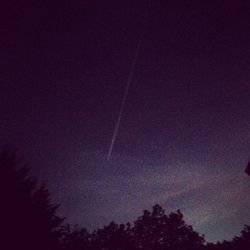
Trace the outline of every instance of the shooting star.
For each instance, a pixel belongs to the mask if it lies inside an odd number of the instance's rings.
[[[120,107],[119,111],[118,116],[113,134],[110,145],[107,157],[108,160],[112,159],[111,158],[112,152],[119,128],[123,113],[126,101],[131,83],[132,82],[135,69],[138,57],[140,50],[141,45],[143,37],[146,24],[146,21],[148,17],[150,5],[150,0],[149,0],[146,8],[145,11],[144,17],[143,24],[138,41],[137,42],[135,53],[132,63],[128,79],[125,89],[124,93]]]

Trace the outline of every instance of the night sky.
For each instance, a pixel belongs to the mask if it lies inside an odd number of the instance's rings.
[[[107,155],[129,73],[142,27],[147,0],[75,0],[43,0],[29,1],[9,0],[1,4],[0,18],[0,144],[7,144],[19,150],[19,154],[30,164],[32,174],[45,181],[49,187],[53,202],[61,204],[60,215],[67,217],[69,223],[77,223],[89,229],[100,227],[112,220],[119,222],[133,221],[141,214],[143,209],[150,209],[156,203],[160,203],[167,213],[179,208],[184,214],[186,221],[191,224],[210,241],[229,239],[238,234],[245,224],[250,224],[250,180],[244,171],[250,156],[250,1],[188,1],[152,0],[136,66],[111,159],[107,161]]]

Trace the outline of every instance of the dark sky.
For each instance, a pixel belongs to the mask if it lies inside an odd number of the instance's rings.
[[[95,0],[27,1],[9,0],[1,5],[0,38],[0,140],[19,149],[20,153],[31,165],[32,173],[48,184],[54,201],[61,204],[60,213],[68,217],[68,221],[93,229],[115,220],[119,222],[133,221],[145,209],[150,209],[153,204],[160,203],[169,212],[180,208],[188,223],[193,224],[195,229],[205,234],[208,241],[229,239],[250,222],[250,178],[243,172],[250,155],[250,1],[174,1],[158,0],[152,1],[136,66],[111,160],[107,160],[108,150],[142,26],[147,0],[100,1]]]

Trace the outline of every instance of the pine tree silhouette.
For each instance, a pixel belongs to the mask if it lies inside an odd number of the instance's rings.
[[[0,199],[1,203],[0,208],[1,223],[0,242],[0,249],[5,250],[34,250],[32,249],[41,250],[49,249],[53,250],[58,248],[58,241],[60,234],[60,226],[63,220],[55,214],[58,206],[52,204],[49,199],[49,193],[44,184],[39,187],[35,178],[29,177],[29,171],[27,165],[22,163],[21,159],[17,157],[16,153],[5,147],[0,154]]]

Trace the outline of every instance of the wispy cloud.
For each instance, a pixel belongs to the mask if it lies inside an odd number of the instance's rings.
[[[137,160],[129,159],[117,159],[110,163],[106,161],[101,156],[98,162],[94,156],[90,162],[83,159],[79,159],[79,168],[74,168],[65,181],[69,183],[68,187],[64,185],[63,206],[61,212],[65,213],[71,222],[79,223],[79,218],[82,218],[82,224],[90,228],[95,228],[103,225],[113,220],[120,222],[134,221],[139,214],[140,216],[143,209],[150,209],[156,203],[160,203],[168,213],[179,208],[184,214],[185,218],[188,223],[194,225],[195,229],[202,233],[206,233],[208,240],[212,240],[216,239],[215,232],[207,233],[204,229],[208,225],[218,224],[219,221],[228,220],[238,216],[247,206],[250,210],[250,197],[246,196],[249,185],[249,181],[247,177],[244,173],[239,173],[231,168],[211,168],[183,162],[176,164],[163,163],[157,166]],[[248,221],[242,222],[242,217],[238,224],[242,225]],[[229,238],[234,235],[228,235]]]

